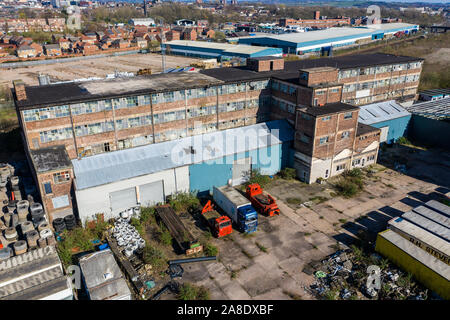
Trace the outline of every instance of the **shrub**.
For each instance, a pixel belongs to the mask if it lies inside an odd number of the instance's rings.
[[[206,243],[208,244],[204,245],[204,252],[206,256],[217,256],[217,255],[219,251],[217,247],[209,243]]]
[[[358,192],[358,186],[354,183],[353,182],[342,179],[336,184],[337,190],[338,188],[339,193],[345,197],[349,198],[357,194]]]
[[[168,229],[161,225],[160,228],[161,230],[159,234],[159,241],[163,244],[168,246],[172,244],[172,237]]]
[[[411,143],[407,138],[402,136],[403,137],[398,138],[396,142],[399,144],[406,145],[411,145]]]
[[[165,264],[165,256],[163,252],[160,249],[149,246],[145,246],[143,254],[143,259],[146,264],[150,264],[154,267],[156,268],[161,267]]]
[[[280,171],[280,176],[284,179],[286,180],[290,180],[295,179],[296,175],[296,170],[293,168],[285,168]]]
[[[251,175],[249,180],[246,184],[245,182],[245,186],[247,186],[250,184],[257,183],[262,187],[266,186],[271,180],[268,175],[262,175],[260,172],[260,170],[252,170],[251,173]]]
[[[152,207],[142,207],[141,210],[140,221],[143,223],[149,222],[150,220],[154,220],[155,216],[154,218],[155,209]]]
[[[199,287],[189,283],[184,283],[181,287],[178,295],[178,299],[183,300],[209,300],[210,298],[210,294],[207,288],[206,288],[202,286]]]
[[[131,225],[135,227],[139,234],[143,237],[144,235],[144,226],[143,224],[139,219],[132,217],[130,223]]]
[[[170,199],[169,203],[176,212],[185,212],[194,208],[198,207],[200,203],[198,198],[196,197],[194,193],[179,193],[175,195]]]

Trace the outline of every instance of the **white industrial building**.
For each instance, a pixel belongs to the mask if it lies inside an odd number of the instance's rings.
[[[133,18],[129,20],[129,24],[135,26],[139,25],[144,26],[155,26],[155,20],[151,18]]]

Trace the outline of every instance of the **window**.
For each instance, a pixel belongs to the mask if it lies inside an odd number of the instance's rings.
[[[43,184],[45,193],[47,194],[51,194],[52,192],[51,183],[49,182],[47,182]]]
[[[344,164],[340,164],[342,165],[337,165],[336,170],[336,171],[340,171],[345,169],[346,165]]]
[[[329,139],[328,135],[327,137],[323,137],[319,139],[319,144],[321,145],[327,143],[328,143]]]
[[[372,156],[368,156],[367,161],[373,161],[375,159],[375,155],[370,155]]]
[[[342,131],[341,139],[344,139],[349,137],[350,133],[349,131],[344,131],[343,133]]]
[[[324,118],[323,116],[322,121],[326,121],[331,120],[331,116],[327,116],[325,117]]]
[[[316,95],[321,95],[325,93],[325,90],[318,90],[314,93],[316,93]]]
[[[301,141],[305,143],[309,143],[310,141],[310,137],[308,135],[301,133],[300,138]]]
[[[70,180],[70,175],[68,171],[65,171],[61,172],[53,174],[55,184],[62,183]]]
[[[361,163],[361,159],[355,159],[357,160],[353,160],[352,165],[355,166],[360,164]]]
[[[104,143],[104,150],[107,152],[111,151],[110,150],[110,146],[109,142],[105,142],[107,143]]]
[[[351,119],[352,117],[352,112],[349,112],[344,114],[344,119]]]
[[[339,88],[333,88],[328,91],[331,93],[338,93],[339,92]]]
[[[310,120],[313,118],[309,115],[304,113],[301,113],[301,118],[305,120]]]

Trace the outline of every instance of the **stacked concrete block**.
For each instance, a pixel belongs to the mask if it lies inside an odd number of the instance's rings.
[[[39,238],[39,234],[36,230],[32,230],[28,232],[27,231],[26,237],[28,245],[31,248],[36,248],[37,246],[37,241]]]
[[[22,240],[18,240],[20,241],[16,241],[13,246],[14,247],[14,251],[16,255],[22,254],[26,252],[27,250],[27,245],[26,241]]]

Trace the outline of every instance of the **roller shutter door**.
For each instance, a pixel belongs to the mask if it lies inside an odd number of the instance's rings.
[[[249,180],[251,172],[251,158],[249,157],[250,158],[246,158],[235,160],[233,164],[232,175],[232,184],[233,186],[241,184]]]
[[[118,191],[113,192],[108,195],[110,195],[110,199],[111,209],[113,213],[116,213],[130,208],[137,205],[136,191],[135,187],[131,187],[133,188],[129,188]]]
[[[142,206],[146,207],[154,205],[158,203],[163,203],[164,201],[164,197],[163,180],[159,180],[161,181],[158,181],[142,185],[139,186],[139,188],[140,202]]]

